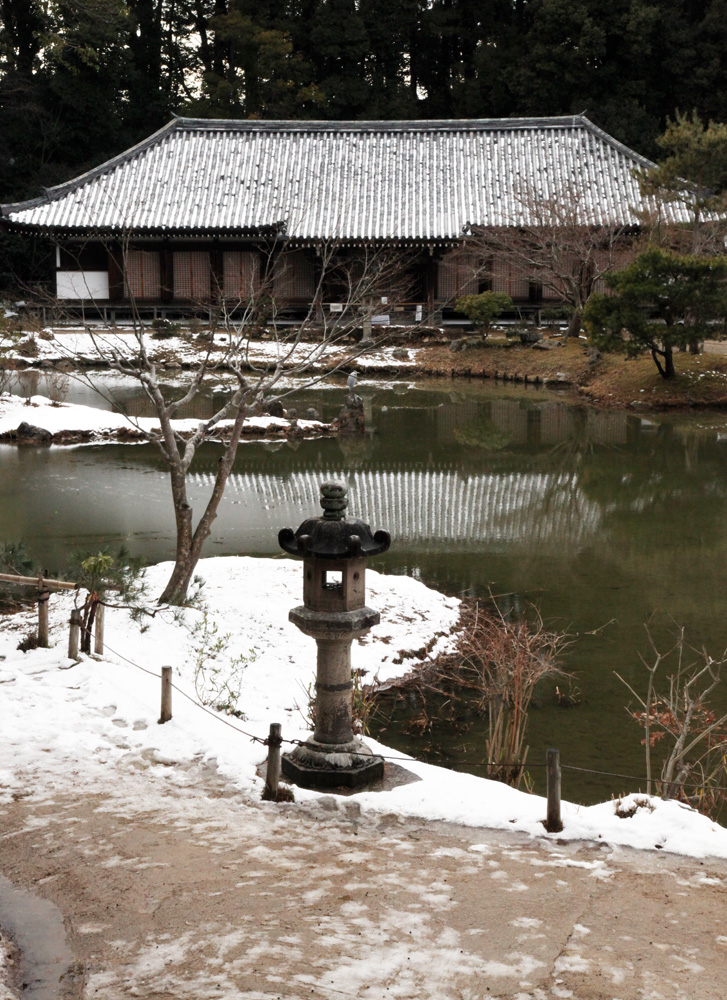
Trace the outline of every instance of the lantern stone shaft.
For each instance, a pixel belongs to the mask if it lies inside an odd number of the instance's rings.
[[[390,543],[388,532],[379,531],[374,534],[362,520],[344,518],[347,501],[345,484],[328,482],[321,485],[323,516],[306,520],[296,532],[285,528],[278,534],[281,547],[292,554],[302,555],[304,562],[303,605],[290,610],[289,618],[301,631],[317,640],[317,670],[314,736],[282,759],[282,772],[298,784],[316,787],[359,786],[383,777],[383,759],[373,755],[363,741],[354,734],[352,712],[353,680],[351,665],[351,643],[380,621],[379,613],[365,605],[365,569],[367,556],[386,551]]]

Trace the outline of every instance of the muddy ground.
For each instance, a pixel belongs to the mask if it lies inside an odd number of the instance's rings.
[[[51,977],[53,992],[20,994],[111,1000],[123,998],[259,1000],[345,997],[410,1000],[474,1000],[478,998],[610,1000],[719,1000],[724,997],[727,972],[727,862],[613,848],[603,843],[562,844],[518,835],[399,819],[396,815],[362,816],[355,801],[328,796],[314,805],[251,802],[209,766],[193,764],[187,788],[165,781],[164,775],[121,769],[109,793],[85,793],[82,770],[77,773],[77,793],[54,792],[40,773],[28,776],[27,792],[0,809],[0,867],[11,882],[57,904],[73,959],[60,957]],[[18,984],[33,983],[32,954]]]

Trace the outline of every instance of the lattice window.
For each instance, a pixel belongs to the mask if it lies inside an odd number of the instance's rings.
[[[595,260],[595,269],[601,275],[613,269],[613,262],[611,259],[611,254],[604,250],[596,252],[594,256]],[[594,284],[594,292],[603,294],[608,290],[602,277],[599,277]]]
[[[276,261],[273,278],[273,297],[279,301],[302,300],[308,302],[312,300],[315,293],[315,281],[314,262],[308,255],[299,251],[284,254]]]
[[[129,250],[126,256],[124,280],[124,292],[125,298],[138,300],[145,299],[159,299],[161,295],[161,279],[160,256],[159,252],[151,251]]]
[[[587,280],[589,274],[593,274],[595,269],[602,269],[608,262],[608,254],[604,251],[594,252],[593,258],[584,260],[575,254],[564,255],[557,263],[559,273],[555,273],[555,269],[546,273],[547,282],[543,280],[543,299],[549,301],[562,301],[572,294],[573,285],[564,278],[570,276],[576,281]],[[603,285],[599,280],[594,287],[596,291],[602,290]],[[564,277],[560,277],[562,273]]]
[[[529,298],[531,278],[523,269],[518,267],[515,263],[510,263],[510,289],[508,293],[513,300],[520,300]]]
[[[495,292],[509,294],[509,263],[503,258],[498,257],[493,260],[492,269],[492,290]]]
[[[229,299],[246,301],[254,297],[260,287],[260,260],[258,252],[236,251],[223,252],[223,293],[225,298]]]
[[[552,275],[551,278],[551,284],[543,282],[542,287],[542,297],[544,301],[562,301],[563,295],[559,289],[562,283],[558,282],[558,287],[555,287],[554,283],[552,283]]]
[[[437,264],[437,299],[444,301],[452,300],[465,295],[475,294],[479,293],[480,269],[477,255],[456,250],[446,254]]]
[[[207,301],[210,297],[210,260],[208,251],[179,251],[173,253],[173,274],[174,298],[198,301]]]
[[[492,291],[508,294],[514,300],[528,299],[531,281],[528,275],[513,262],[503,257],[493,259],[492,270]]]
[[[634,254],[632,250],[625,250],[622,249],[611,252],[610,254],[605,251],[599,251],[597,257],[598,265],[599,269],[603,269],[605,263],[609,263],[608,272],[611,273],[621,270],[628,266],[634,259]],[[611,295],[615,293],[607,287],[602,277],[596,281],[594,288],[595,292]]]

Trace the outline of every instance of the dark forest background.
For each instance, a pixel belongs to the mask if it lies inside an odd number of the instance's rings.
[[[177,114],[199,117],[369,119],[534,116],[584,112],[607,132],[648,156],[658,155],[655,140],[676,110],[697,110],[703,119],[727,120],[727,0],[449,0],[65,0],[0,0],[0,202],[24,199],[81,172],[142,139]]]

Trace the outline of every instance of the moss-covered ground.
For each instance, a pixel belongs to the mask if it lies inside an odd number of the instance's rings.
[[[727,353],[722,345],[707,344],[704,353],[697,355],[679,351],[675,356],[676,378],[662,379],[650,355],[631,360],[617,354],[597,355],[583,339],[570,339],[567,343],[554,339],[552,349],[542,349],[530,345],[508,344],[504,338],[491,338],[480,347],[454,352],[444,345],[429,346],[417,354],[421,374],[453,377],[480,377],[570,386],[586,398],[601,406],[619,408],[631,406],[658,409],[701,407],[727,407]]]

